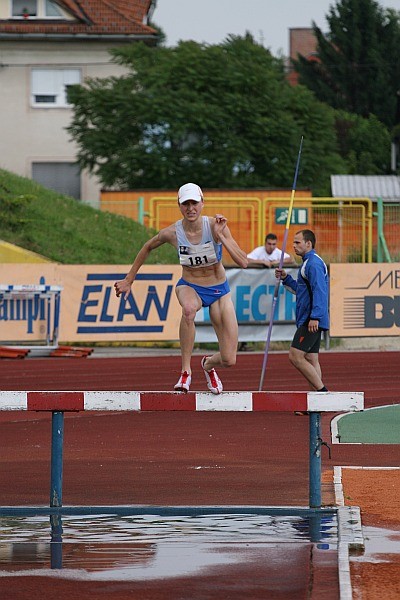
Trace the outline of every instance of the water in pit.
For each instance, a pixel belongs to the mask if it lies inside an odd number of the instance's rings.
[[[80,516],[0,517],[0,576],[46,575],[97,580],[138,580],[177,577],[194,574],[215,567],[250,561],[254,555],[262,553],[268,561],[275,560],[284,545],[285,551],[290,553],[299,544],[314,542],[319,550],[335,549],[337,545],[337,522],[335,514],[311,516],[227,515],[163,517],[155,515],[133,516],[99,515]]]

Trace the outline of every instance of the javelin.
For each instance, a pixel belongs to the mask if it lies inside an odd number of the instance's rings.
[[[286,248],[293,205],[299,168],[303,142],[303,135],[301,138],[296,165],[292,189],[286,224],[280,259],[279,265],[279,269],[283,268],[284,255]],[[267,337],[262,368],[259,386],[259,391],[262,391],[265,372],[267,364],[268,355],[273,323],[275,310],[277,302],[280,284],[280,279],[277,279],[275,285],[271,311],[270,317]]]

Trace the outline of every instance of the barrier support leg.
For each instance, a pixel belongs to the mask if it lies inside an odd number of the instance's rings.
[[[320,508],[322,503],[321,498],[321,413],[317,412],[311,412],[309,416],[309,508]]]
[[[50,515],[51,535],[51,542],[50,546],[51,554],[51,569],[62,569],[63,551],[63,544],[62,535],[63,531],[62,526],[62,517],[59,515]]]
[[[52,431],[51,454],[51,476],[50,499],[50,507],[62,507],[62,485],[63,463],[63,448],[64,426],[64,412],[54,411],[52,413]]]

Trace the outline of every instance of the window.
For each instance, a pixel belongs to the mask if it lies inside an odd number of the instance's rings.
[[[81,199],[81,183],[79,166],[75,163],[69,162],[32,162],[32,179],[44,186],[48,188],[77,199]]]
[[[37,17],[37,0],[12,0],[12,17]]]
[[[58,17],[62,16],[62,14],[58,6],[49,0],[45,0],[45,16],[48,17]]]
[[[63,14],[58,6],[50,0],[12,0],[12,16],[16,18],[59,18],[63,16]]]
[[[81,75],[79,69],[38,69],[34,68],[31,73],[31,102],[33,107],[65,107],[69,106],[67,100],[67,89],[69,85],[80,84]]]

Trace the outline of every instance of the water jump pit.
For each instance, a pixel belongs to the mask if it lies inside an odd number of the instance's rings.
[[[0,545],[0,577],[40,576],[98,581],[133,581],[185,577],[215,569],[252,565],[261,559],[267,572],[285,563],[287,569],[292,561],[298,563],[300,552],[308,554],[311,543],[315,552],[337,551],[338,539],[337,513],[334,509],[318,510],[271,507],[206,507],[202,510],[197,507],[187,507],[187,511],[174,507],[167,507],[158,514],[132,514],[133,508],[120,507],[119,514],[102,514],[75,514],[65,506],[66,514],[12,515],[0,517],[1,540]]]

